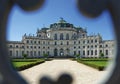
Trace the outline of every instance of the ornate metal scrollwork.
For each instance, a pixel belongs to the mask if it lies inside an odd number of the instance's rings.
[[[117,40],[116,45],[117,45],[116,48],[116,55],[115,64],[115,68],[113,69],[113,73],[111,73],[111,75],[109,79],[104,83],[109,84],[118,84],[120,81],[120,74],[119,76],[120,70],[120,54],[119,49],[120,51],[120,45],[119,47],[120,43],[120,32],[119,34],[120,30],[120,0],[78,0],[78,7],[82,12],[83,14],[88,16],[91,17],[96,17],[98,16],[106,9],[110,12],[112,20],[114,25],[114,29],[116,36],[116,42]]]
[[[28,11],[33,10],[40,7],[43,4],[44,0],[0,0],[0,35],[0,54],[0,83],[3,84],[27,84],[27,82],[14,71],[11,64],[10,59],[8,57],[8,53],[5,52],[7,52],[6,43],[6,31],[7,19],[12,8],[14,4],[16,4],[20,6],[23,10]],[[118,84],[120,81],[120,74],[119,76],[120,70],[120,52],[119,53],[120,47],[120,37],[119,39],[120,33],[120,13],[120,0],[78,0],[78,8],[83,11],[84,14],[91,17],[96,17],[101,14],[103,10],[108,9],[112,17],[112,18],[114,25],[115,28],[114,28],[116,35],[117,44],[116,51],[117,51],[116,64],[112,74],[108,80],[107,80],[106,84]],[[44,79],[44,77],[40,80],[41,84],[70,84],[72,81],[73,80],[71,76],[67,74],[63,74],[57,82],[55,82],[50,79],[46,77]],[[63,79],[65,78],[66,80]]]

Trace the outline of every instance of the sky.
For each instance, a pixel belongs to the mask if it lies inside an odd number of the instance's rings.
[[[86,28],[88,33],[88,35],[95,34],[93,33],[97,34],[100,33],[104,40],[114,40],[114,38],[113,25],[108,11],[104,11],[99,17],[93,19],[85,17],[78,9],[76,4],[76,0],[46,0],[42,7],[37,10],[29,12],[27,12],[21,9],[19,6],[15,5],[12,10],[10,14],[8,19],[8,23],[7,28],[8,28],[7,33],[7,40],[12,41],[20,41],[22,40],[22,36],[26,33],[27,35],[32,34],[36,34],[36,32],[38,28],[40,29],[44,27],[49,27],[50,25],[50,24],[58,22],[60,19],[60,17],[65,18],[63,19],[70,23],[74,24],[74,26],[79,27]]]

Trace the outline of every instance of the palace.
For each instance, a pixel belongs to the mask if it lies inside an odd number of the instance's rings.
[[[59,22],[51,24],[49,28],[42,28],[37,30],[36,35],[28,35],[24,34],[21,41],[8,41],[8,49],[10,57],[15,58],[22,58],[23,56],[21,55],[26,54],[27,54],[27,57],[32,58],[37,58],[42,57],[46,54],[50,57],[67,57],[69,56],[74,57],[79,54],[82,57],[99,57],[101,52],[102,53],[104,54],[104,57],[112,57],[114,54],[114,47],[115,41],[113,40],[103,40],[100,34],[94,35],[89,35],[88,37],[86,29],[84,29],[80,27],[75,27],[74,25],[67,22],[62,18],[59,21]]]

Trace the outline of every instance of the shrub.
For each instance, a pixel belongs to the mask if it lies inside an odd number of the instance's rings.
[[[43,54],[44,58],[48,58],[48,54]]]
[[[27,64],[20,66],[15,66],[15,70],[16,69],[19,71],[27,69],[34,66],[39,64],[45,62],[44,60],[40,60],[40,61],[31,62],[28,64]]]
[[[24,54],[22,55],[24,59],[26,59],[28,55],[26,54]]]
[[[80,54],[77,54],[75,55],[76,59],[80,58]]]

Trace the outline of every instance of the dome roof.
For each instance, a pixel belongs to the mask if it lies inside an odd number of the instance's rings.
[[[50,27],[51,28],[73,28],[74,27],[73,24],[68,23],[62,18],[61,17],[58,23],[51,24]]]

